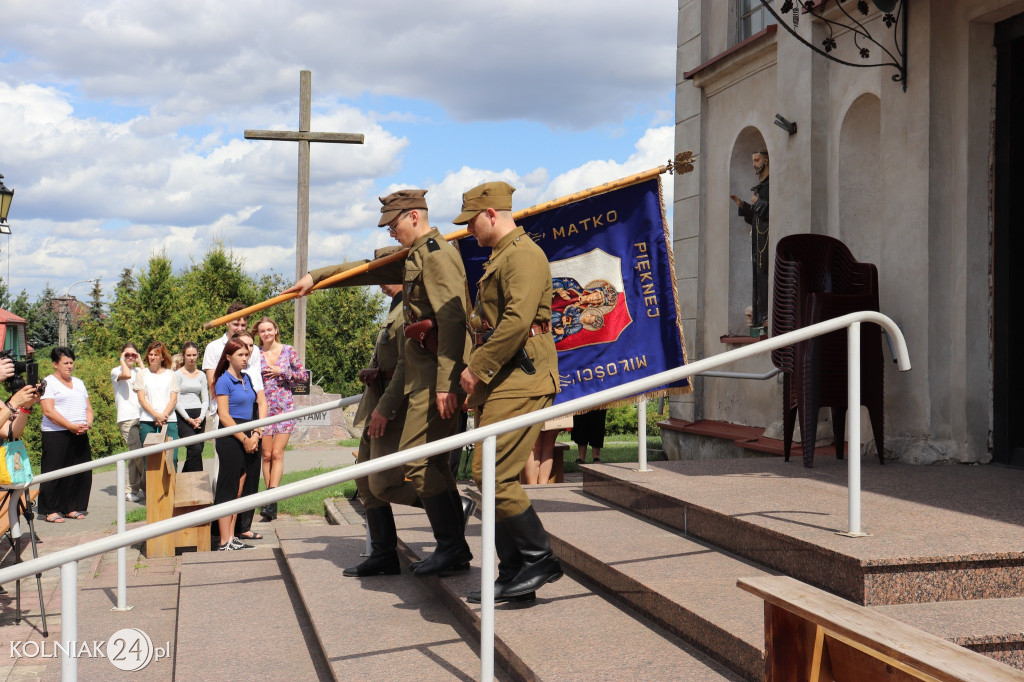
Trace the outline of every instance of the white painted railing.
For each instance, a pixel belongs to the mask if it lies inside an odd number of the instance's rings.
[[[911,368],[904,336],[892,320],[879,312],[864,311],[839,317],[622,385],[424,445],[178,516],[0,569],[0,585],[60,566],[62,585],[62,632],[76,637],[77,561],[193,526],[365,476],[413,461],[482,441],[481,454],[483,458],[481,577],[481,680],[492,680],[494,671],[494,525],[495,511],[494,488],[495,445],[498,435],[648,391],[753,356],[846,328],[848,332],[849,438],[848,471],[848,536],[860,536],[860,410],[853,407],[860,404],[860,325],[865,322],[879,324],[895,341],[895,359],[901,372]],[[115,455],[95,461],[105,463],[162,451],[281,420],[356,403],[358,396],[327,404],[142,449]],[[62,661],[63,680],[77,679],[77,659],[66,655]],[[62,476],[92,468],[84,464],[61,470]],[[49,473],[35,481],[57,478]]]

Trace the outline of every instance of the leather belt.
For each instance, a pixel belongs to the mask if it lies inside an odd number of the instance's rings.
[[[482,332],[470,331],[474,346],[478,347],[482,345],[490,338],[494,331],[493,329]],[[542,334],[546,334],[550,332],[550,324],[546,322],[542,323],[531,325],[528,337],[538,336]]]

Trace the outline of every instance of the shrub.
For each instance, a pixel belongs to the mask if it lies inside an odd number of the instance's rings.
[[[606,434],[638,434],[637,414],[638,411],[636,405],[627,405],[609,409],[606,420]],[[660,428],[657,423],[663,419],[664,415],[657,413],[658,400],[647,400],[647,437],[655,437],[660,436]]]

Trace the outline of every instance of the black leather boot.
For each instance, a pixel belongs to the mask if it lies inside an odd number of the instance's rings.
[[[448,492],[458,512],[462,517],[463,536],[468,523],[469,518],[472,517],[477,507],[477,503],[472,498],[465,496],[460,496],[457,490],[453,489]],[[425,560],[420,560],[409,563],[410,570],[414,570]],[[421,503],[413,506],[422,507]]]
[[[452,571],[468,571],[472,555],[464,537],[463,518],[460,507],[456,505],[447,491],[439,495],[421,499],[437,543],[433,554],[417,566],[412,572],[419,577],[426,577]]]
[[[371,555],[363,562],[356,566],[343,569],[343,575],[350,577],[361,577],[383,575],[399,575],[401,570],[397,552],[397,534],[392,508],[388,505],[366,509],[366,520],[370,535]]]
[[[495,547],[498,558],[498,574],[494,586],[494,597],[495,603],[511,602],[531,602],[535,600],[536,596],[535,592],[529,592],[521,596],[511,597],[504,594],[504,588],[516,577],[523,565],[522,558],[506,525],[502,522],[495,522]],[[474,590],[467,596],[467,602],[476,604],[481,602],[481,590]]]
[[[548,582],[553,582],[564,576],[560,564],[550,548],[548,536],[533,506],[516,516],[504,520],[520,554],[523,564],[515,578],[502,589],[503,596],[514,597],[525,595],[535,591]]]
[[[461,513],[463,520],[463,530],[464,532],[470,518],[473,516],[477,507],[477,503],[471,498],[467,496],[461,496],[458,491],[453,489],[449,493],[456,507]]]

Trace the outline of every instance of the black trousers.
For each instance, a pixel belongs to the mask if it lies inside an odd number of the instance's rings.
[[[573,429],[571,435],[572,441],[581,447],[588,445],[598,449],[603,448],[605,435],[605,423],[607,410],[601,409],[573,416]]]
[[[203,472],[202,453],[205,443],[197,443],[186,447],[186,458],[181,472]],[[201,422],[198,428],[193,428],[186,420],[180,419],[177,421],[179,437],[183,438],[194,435],[203,433],[205,428],[205,421]],[[186,411],[190,418],[197,418],[202,412],[201,408],[188,408]]]
[[[239,482],[247,467],[247,454],[244,450],[242,443],[233,435],[218,438],[215,446],[219,464],[215,496],[215,504],[238,499],[239,495]]]
[[[245,453],[246,459],[245,468],[246,476],[242,492],[242,497],[254,494],[258,491],[261,472],[262,454],[260,444],[255,453]],[[240,536],[245,533],[249,532],[256,510],[249,510],[236,515],[235,535]],[[254,403],[252,410],[252,420],[259,419],[258,405]]]
[[[56,512],[64,514],[74,511],[83,512],[87,511],[91,491],[92,471],[80,473],[40,484],[39,507],[39,515],[44,516]],[[88,434],[76,435],[67,430],[41,432],[42,442],[41,473],[47,473],[92,460]]]

